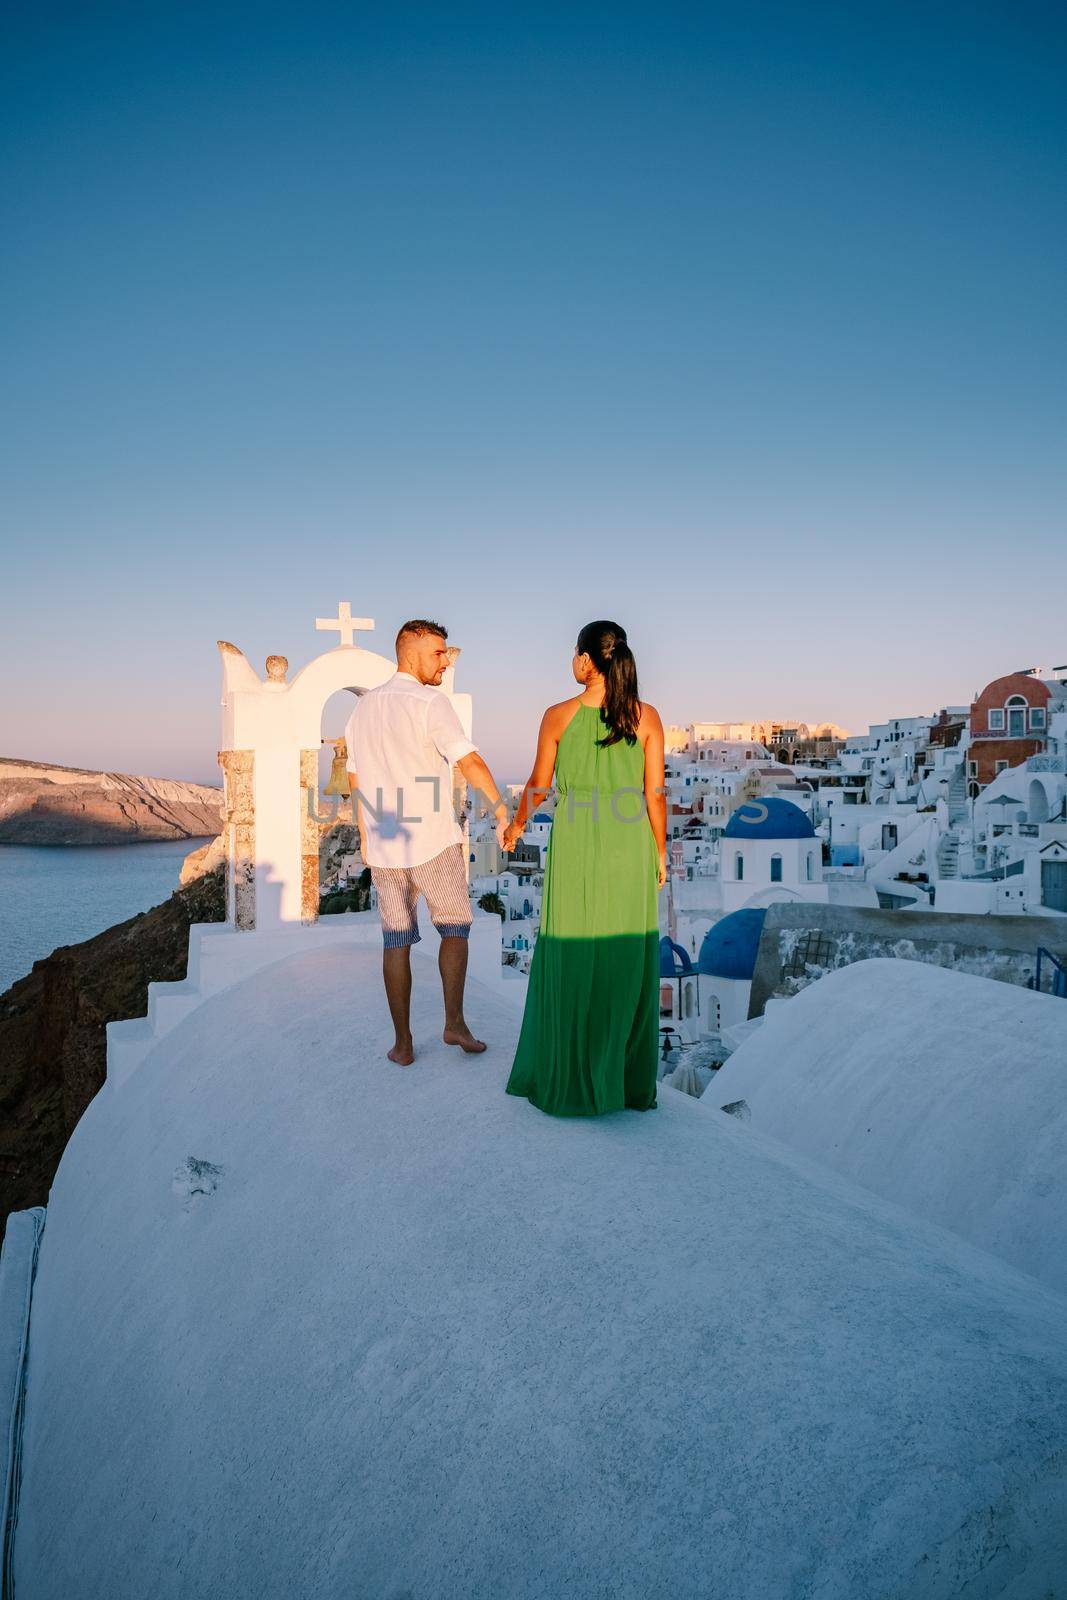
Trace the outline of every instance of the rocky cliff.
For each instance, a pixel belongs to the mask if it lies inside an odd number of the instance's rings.
[[[62,947],[35,963],[30,973],[0,997],[0,1219],[11,1210],[47,1202],[50,1183],[68,1137],[106,1077],[106,1022],[146,1014],[148,982],[178,980],[186,975],[189,923],[224,920],[225,892],[220,848],[208,846],[190,854],[182,874],[182,885],[168,900],[80,944]],[[173,785],[177,789],[194,790],[194,785]]]
[[[0,844],[58,845],[139,842],[198,837],[219,833],[222,789],[175,780],[85,770],[0,757]]]

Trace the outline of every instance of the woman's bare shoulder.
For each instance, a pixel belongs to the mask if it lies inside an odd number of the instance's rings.
[[[658,711],[650,702],[641,702],[641,712],[638,725],[639,736],[643,739],[654,733],[662,733],[663,729],[662,721]]]
[[[547,707],[542,718],[542,726],[549,730],[564,727],[575,713],[579,703],[579,697],[575,696]]]

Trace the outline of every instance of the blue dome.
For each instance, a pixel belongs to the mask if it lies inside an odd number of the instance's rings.
[[[698,971],[702,974],[724,978],[751,979],[754,971],[759,943],[766,914],[766,908],[752,908],[737,911],[723,918],[709,929],[703,940],[698,960]]]
[[[808,816],[796,804],[774,796],[763,796],[746,802],[732,814],[722,836],[731,839],[802,839],[815,837],[814,829]]]
[[[681,946],[665,936],[659,940],[659,974],[661,978],[669,978],[692,973],[694,969],[688,952]]]
[[[532,816],[532,822],[551,823],[553,819],[552,813],[541,811]]]

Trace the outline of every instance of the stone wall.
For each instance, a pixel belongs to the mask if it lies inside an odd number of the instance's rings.
[[[749,1017],[761,1016],[768,998],[791,996],[827,972],[873,956],[917,960],[1026,987],[1036,970],[1036,949],[1042,945],[1067,962],[1067,918],[975,915],[878,909],[837,904],[771,904],[763,926],[751,991]]]
[[[223,819],[229,865],[229,879],[227,897],[227,917],[239,928],[249,930],[255,927],[255,752],[250,750],[221,750],[217,756],[224,775],[224,804]]]
[[[319,856],[320,830],[317,815],[318,793],[318,771],[319,749],[301,749],[300,761],[301,810],[300,815],[301,841],[301,921],[305,924],[313,923],[318,918],[320,860]]]

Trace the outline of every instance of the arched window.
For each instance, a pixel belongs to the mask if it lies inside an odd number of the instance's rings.
[[[735,856],[735,879],[739,881],[743,879],[744,871],[744,860],[741,852],[737,852]]]
[[[770,876],[771,882],[782,882],[782,856],[776,852],[771,858],[770,871]]]

